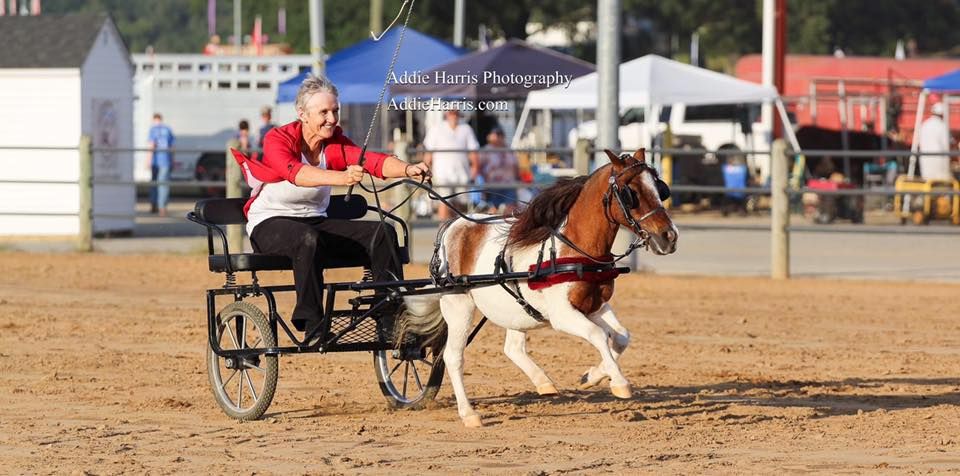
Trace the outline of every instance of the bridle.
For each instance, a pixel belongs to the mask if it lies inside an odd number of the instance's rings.
[[[634,168],[640,168],[640,174],[647,170],[653,174],[661,202],[669,197],[669,188],[661,181],[655,169],[644,162],[636,162],[615,174],[611,171],[608,188],[604,194],[602,200],[605,218],[612,224],[619,226],[621,224],[610,214],[610,205],[613,198],[618,205],[627,223],[637,236],[637,240],[641,243],[636,247],[645,247],[649,239],[649,233],[641,228],[642,223],[657,213],[665,210],[662,204],[648,211],[639,218],[634,218],[630,210],[639,206],[639,202],[634,191],[627,185],[620,185],[618,181],[626,172]]]

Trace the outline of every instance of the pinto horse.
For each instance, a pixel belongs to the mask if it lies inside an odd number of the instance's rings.
[[[618,156],[606,149],[610,162],[590,175],[562,181],[540,193],[515,219],[482,224],[459,218],[448,227],[438,249],[441,272],[451,276],[494,273],[504,270],[497,263],[508,262],[514,271],[525,271],[537,265],[546,241],[557,243],[557,261],[576,259],[612,265],[611,250],[618,229],[624,227],[636,233],[654,253],[662,255],[675,252],[678,232],[661,202],[669,196],[669,189],[659,178],[655,169],[645,163],[643,149],[632,155]],[[614,290],[614,275],[595,273],[593,279],[576,279],[545,286],[532,286],[529,281],[518,282],[515,294],[500,286],[475,287],[461,292],[406,297],[406,330],[432,338],[447,332],[443,354],[456,398],[460,417],[466,427],[481,427],[482,421],[469,402],[463,383],[464,353],[474,313],[477,309],[491,321],[506,329],[504,353],[527,375],[540,395],[557,394],[556,385],[528,355],[525,346],[525,332],[550,324],[554,329],[585,339],[598,350],[602,362],[583,373],[580,388],[588,388],[609,378],[611,393],[618,398],[631,398],[631,388],[616,362],[629,343],[629,331],[621,325],[609,303]],[[525,308],[517,298],[525,299],[529,307]]]

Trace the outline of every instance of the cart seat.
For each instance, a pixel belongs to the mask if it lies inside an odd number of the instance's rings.
[[[293,266],[291,260],[285,256],[256,253],[215,253],[213,245],[213,233],[219,234],[225,243],[225,232],[224,225],[241,225],[246,223],[246,218],[242,212],[247,199],[242,198],[218,199],[203,199],[197,203],[193,212],[187,215],[189,220],[208,226],[208,263],[210,271],[220,273],[226,272],[291,270]],[[359,219],[366,215],[369,208],[364,196],[354,195],[348,203],[342,195],[331,195],[327,211],[328,217],[342,219]],[[324,268],[328,269],[352,267],[369,267],[369,260],[349,260],[330,256],[325,259]],[[409,263],[408,247],[404,246],[398,250],[402,263]]]
[[[254,253],[236,254],[231,253],[229,256],[231,267],[234,271],[263,271],[286,270],[292,269],[292,262],[288,257],[284,256]],[[208,261],[210,270],[214,272],[222,273],[228,270],[226,257],[222,254],[209,255]]]

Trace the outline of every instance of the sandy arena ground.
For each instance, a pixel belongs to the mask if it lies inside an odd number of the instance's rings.
[[[200,255],[109,256],[0,254],[0,473],[118,474],[123,473],[263,474],[452,473],[560,474],[595,473],[922,472],[960,471],[960,289],[959,285],[813,280],[722,279],[636,275],[620,279],[613,304],[634,338],[620,364],[636,389],[632,401],[615,400],[604,387],[586,391],[574,390],[577,377],[599,357],[586,343],[551,330],[534,331],[527,342],[531,353],[561,387],[562,396],[541,398],[501,351],[503,330],[488,326],[467,352],[467,389],[488,426],[477,431],[462,428],[447,381],[430,409],[415,412],[386,410],[368,353],[281,357],[277,396],[263,421],[240,423],[227,418],[217,407],[207,383],[204,364],[204,289],[221,284]],[[264,279],[276,283],[291,279],[289,272]],[[328,279],[349,275],[328,272]]]

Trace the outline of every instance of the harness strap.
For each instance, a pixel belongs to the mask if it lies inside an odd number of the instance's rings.
[[[520,304],[524,311],[534,319],[539,322],[545,322],[544,315],[528,303],[523,296],[519,285],[517,281],[513,279],[515,290],[511,290],[504,279],[500,278],[497,283],[511,296]],[[504,246],[498,255],[495,261],[495,274],[507,273],[511,272],[510,267],[505,258],[506,246]],[[538,264],[542,263],[542,259],[538,259]]]
[[[442,273],[440,251],[445,233],[456,219],[451,219],[441,224],[438,230],[437,236],[434,243],[434,248],[429,267],[430,276],[435,286],[440,287],[447,285],[454,285],[456,284],[448,268],[446,273]]]

